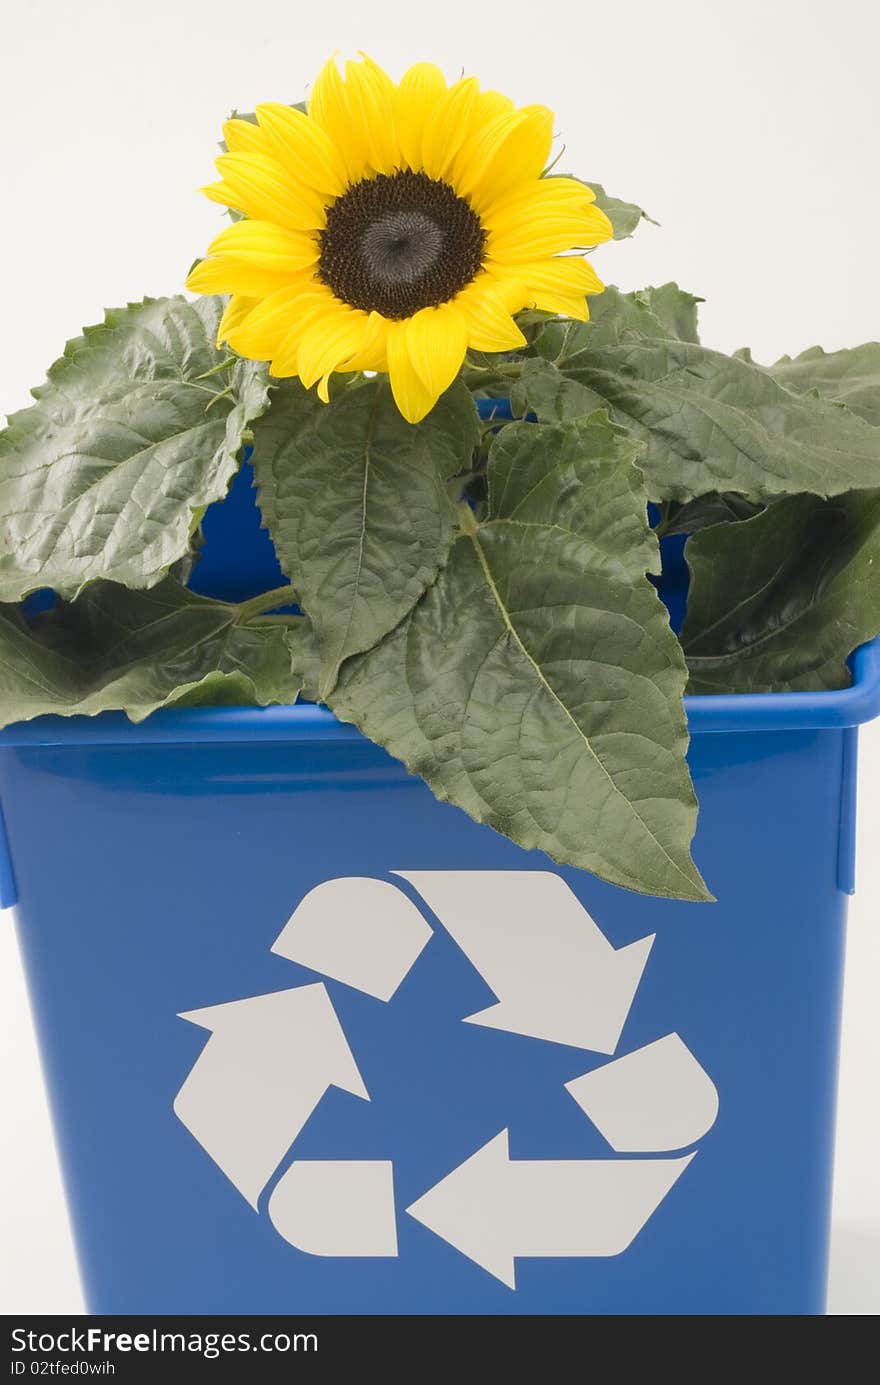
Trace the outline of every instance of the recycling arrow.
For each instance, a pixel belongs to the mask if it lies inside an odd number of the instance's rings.
[[[516,1288],[515,1261],[516,1257],[581,1257],[616,1256],[628,1248],[695,1155],[666,1159],[510,1161],[506,1128],[407,1209],[409,1214],[512,1289]]]
[[[616,950],[560,876],[545,871],[395,871],[414,886],[498,998],[497,1004],[467,1017],[467,1022],[608,1054],[614,1053],[654,940],[653,934]]]
[[[274,953],[386,1001],[390,1000],[433,934],[420,911],[396,884],[368,877],[342,877],[321,882],[304,896],[271,948]]]
[[[324,984],[316,983],[181,1013],[179,1017],[211,1031],[211,1036],[172,1103],[175,1114],[255,1210],[261,1192],[329,1087],[334,1085],[366,1100],[370,1099]]]
[[[616,1152],[661,1152],[684,1148],[702,1138],[713,1125],[719,1112],[719,1101],[716,1086],[677,1033],[673,1033],[565,1083],[565,1087]]]
[[[392,1162],[377,1160],[296,1160],[286,1171],[274,1188],[268,1202],[269,1217],[279,1234],[293,1246],[311,1255],[342,1257],[394,1257],[398,1254]]]
[[[291,1147],[331,1085],[370,1099],[323,981],[182,1013],[180,1017],[211,1032],[172,1105],[179,1119],[255,1210],[274,1174],[265,1209],[278,1235],[311,1256],[393,1258],[398,1254],[393,1163],[388,1159],[294,1159]],[[678,1034],[670,1033],[570,1079],[564,1086],[614,1151],[616,1158],[511,1160],[506,1128],[406,1208],[412,1217],[511,1288],[515,1288],[517,1257],[615,1257],[628,1248],[694,1157],[694,1153],[671,1155],[702,1138],[716,1120],[720,1102],[713,1081]],[[654,940],[653,934],[616,950],[560,876],[544,871],[397,871],[421,897],[496,996],[498,1002],[465,1018],[471,1023],[609,1055],[615,1052]],[[431,928],[404,889],[368,876],[320,882],[300,901],[272,951],[387,1003],[392,998],[432,936]]]

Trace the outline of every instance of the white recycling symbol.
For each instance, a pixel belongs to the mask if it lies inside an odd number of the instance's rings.
[[[499,1131],[406,1209],[407,1213],[514,1290],[517,1257],[614,1257],[628,1248],[697,1153],[662,1157],[695,1144],[715,1123],[719,1099],[713,1082],[676,1032],[613,1058],[654,941],[654,934],[616,950],[560,876],[549,871],[392,871],[412,886],[495,994],[498,1002],[463,1021],[611,1056],[611,1060],[564,1085],[605,1140],[615,1158],[511,1160],[507,1128]],[[365,1100],[371,1099],[323,981],[182,1013],[181,1017],[212,1032],[174,1101],[174,1113],[253,1208],[329,1087],[336,1086]],[[390,1001],[434,933],[409,896],[387,880],[348,876],[325,881],[306,894],[273,945],[272,952],[385,1002]],[[320,1256],[395,1257],[398,1251],[392,1162],[380,1160],[294,1160],[271,1190],[267,1213],[279,1235],[301,1251]]]

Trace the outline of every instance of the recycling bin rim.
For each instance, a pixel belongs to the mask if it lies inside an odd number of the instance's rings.
[[[203,707],[161,709],[137,724],[122,713],[108,712],[93,717],[49,715],[10,725],[0,732],[0,747],[59,747],[74,745],[194,744],[357,740],[362,734],[356,727],[339,721],[331,711],[309,703],[262,707]],[[856,727],[880,715],[880,636],[857,649],[852,659],[853,682],[845,689],[813,692],[698,695],[684,698],[690,734],[799,730]]]

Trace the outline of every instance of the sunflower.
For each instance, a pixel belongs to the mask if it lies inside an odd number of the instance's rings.
[[[226,152],[215,161],[221,180],[204,189],[208,197],[243,215],[219,234],[186,282],[193,292],[230,294],[218,338],[244,357],[268,361],[274,377],[297,376],[327,401],[330,374],[363,370],[388,373],[396,405],[410,423],[422,419],[455,378],[469,347],[490,353],[513,350],[526,341],[512,315],[527,307],[587,320],[586,296],[604,287],[587,261],[565,252],[597,245],[612,236],[612,226],[588,187],[573,178],[546,175],[554,115],[544,106],[515,107],[512,101],[466,77],[448,86],[437,66],[419,62],[396,85],[376,63],[364,56],[346,64],[344,77],[332,58],[314,83],[307,113],[281,104],[260,105],[255,120],[231,119],[223,127]]]

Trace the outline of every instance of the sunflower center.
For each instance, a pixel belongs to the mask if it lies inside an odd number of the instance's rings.
[[[354,307],[393,319],[405,319],[424,307],[437,306],[454,297],[480,271],[486,235],[475,212],[447,183],[428,177],[425,173],[406,170],[361,181],[351,186],[328,210],[326,227],[320,234],[319,276],[340,299]]]

